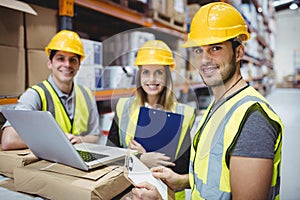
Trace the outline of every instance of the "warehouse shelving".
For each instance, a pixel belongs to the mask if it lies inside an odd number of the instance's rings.
[[[97,12],[104,16],[105,15],[109,16],[113,20],[121,20],[121,23],[126,24],[133,24],[137,25],[132,27],[134,28],[139,27],[148,27],[152,29],[169,35],[175,37],[182,39],[186,38],[186,33],[184,32],[173,29],[161,23],[154,21],[149,17],[142,13],[140,13],[134,10],[128,9],[110,1],[106,0],[101,0],[97,1],[91,0],[75,0],[74,2],[76,7],[80,6]],[[116,89],[112,89],[98,90],[94,92],[97,101],[104,101],[109,100],[112,98],[117,98],[125,96],[129,96],[133,94],[136,88],[128,88],[130,89],[122,88],[118,88]],[[58,9],[57,3],[51,2],[39,2],[35,0],[27,0],[24,2],[36,4],[42,6]],[[4,97],[4,96],[0,98],[0,105],[16,104],[18,97]],[[178,87],[184,87],[179,85],[178,85]],[[131,26],[127,28],[132,28]],[[82,30],[78,30],[79,32]]]
[[[94,1],[96,0],[75,0],[75,4],[107,15],[123,20],[127,22],[133,23],[143,27],[148,27],[180,38],[183,39],[187,36],[185,32],[173,29],[166,25],[155,21],[152,18],[148,17],[144,14],[119,5],[110,1],[104,0]]]
[[[120,4],[114,3],[117,1],[101,0],[74,0],[75,11],[78,12],[84,10],[87,12],[92,12],[105,20],[91,26],[88,22],[95,23],[92,18],[82,19],[83,20],[88,20],[86,26],[85,28],[79,16],[75,14],[73,22],[74,30],[84,34],[87,30],[91,32],[101,29],[102,33],[96,33],[90,36],[91,39],[100,40],[111,35],[130,29],[142,27],[147,27],[170,36],[183,40],[187,38],[187,33],[183,31],[177,30],[167,25],[161,23],[154,20],[145,13],[142,13],[123,6]],[[113,89],[99,90],[95,91],[95,96],[98,101],[103,101],[124,96],[131,96],[134,92],[134,88],[119,88],[117,89]],[[246,62],[250,62],[257,66],[264,64],[271,68],[272,68],[272,60],[262,60],[251,55],[248,54],[243,57]],[[59,9],[57,2],[42,2],[35,0],[26,0],[25,2],[46,6],[49,5],[53,9]],[[0,98],[0,105],[15,103],[17,102],[17,97]],[[256,39],[263,48],[270,48],[267,41],[261,35],[257,34]],[[273,32],[269,26],[267,18],[263,12],[258,12],[259,15],[262,15],[264,23],[268,32]],[[204,83],[192,83],[192,88],[205,87]],[[257,0],[249,0],[249,3],[253,3],[258,10],[260,6]],[[110,26],[114,25],[119,28],[117,31],[108,30]],[[186,84],[177,84],[176,87],[180,89],[186,88]],[[248,23],[250,32],[257,32],[257,30]],[[222,0],[221,1],[234,4],[236,1]],[[201,6],[201,2],[210,2],[208,1],[197,1]],[[271,58],[273,57],[273,53],[270,49]],[[189,0],[188,3],[193,1]]]
[[[95,95],[97,101],[103,101],[117,98],[124,97],[132,96],[136,90],[136,88],[120,88],[118,89],[112,89],[100,90],[94,91],[94,95]],[[187,88],[185,87],[194,88],[192,89],[198,88],[205,87],[205,84],[201,82],[196,83],[195,81],[194,83],[187,84],[189,83],[181,84],[174,84],[175,89],[184,90]],[[0,105],[1,103],[1,98],[0,100]],[[14,102],[13,100],[12,103]]]
[[[119,88],[121,89],[112,89],[102,90],[94,91],[94,94],[97,101],[103,101],[112,99],[117,98],[131,96],[133,95],[136,89],[134,88],[127,88],[129,89],[123,88]]]
[[[0,97],[0,105],[1,105],[16,104],[18,100],[17,97]]]
[[[170,37],[177,38],[183,40],[186,38],[186,32],[174,29],[167,25],[154,20],[145,13],[141,13],[134,10],[129,9],[119,4],[117,4],[111,1],[104,0],[100,1],[84,0],[75,0],[75,5],[81,7],[77,7],[77,11],[84,12],[84,9],[92,10],[96,14],[103,15],[100,17],[105,17],[108,21],[113,20],[105,24],[114,23],[120,23],[120,26],[124,26],[124,24],[128,24],[128,29],[143,27],[147,27],[153,30],[169,36]],[[130,96],[134,93],[135,89],[134,88],[126,89],[120,88],[115,89],[109,89],[99,90],[95,91],[96,101],[104,101],[125,96]],[[190,84],[185,83],[181,84],[175,84],[176,90],[185,90],[187,84],[190,88],[201,87],[205,87],[203,83],[192,83]],[[78,31],[85,28],[83,24],[75,21],[81,19],[74,19],[74,28]],[[118,34],[119,30],[115,32],[110,32],[108,35]],[[94,39],[92,35],[91,38],[96,40],[99,38],[95,38]],[[90,13],[85,12],[88,16]]]

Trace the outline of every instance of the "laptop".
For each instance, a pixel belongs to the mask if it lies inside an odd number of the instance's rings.
[[[46,160],[67,165],[86,171],[101,166],[106,165],[112,162],[125,158],[127,149],[96,144],[85,143],[74,145],[71,144],[66,135],[56,121],[50,112],[46,111],[13,110],[2,110],[2,113],[11,124],[36,157]]]
[[[144,107],[140,107],[140,110],[136,129],[134,139],[138,142],[144,147],[147,152],[154,152],[152,151],[163,153],[171,158],[172,162],[176,157],[176,152],[181,132],[183,119],[184,117],[183,115],[162,110],[155,109]]]

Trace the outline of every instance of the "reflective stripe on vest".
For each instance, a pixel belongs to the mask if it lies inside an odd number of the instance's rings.
[[[117,104],[116,109],[117,107],[116,112],[118,117],[120,145],[127,149],[130,139],[134,138],[135,130],[137,125],[137,121],[139,112],[139,107],[136,106],[134,102],[135,101],[135,97],[132,97],[128,98],[120,98]],[[182,128],[178,144],[179,144],[176,151],[176,156],[177,156],[179,152],[184,139],[184,137],[188,129],[191,129],[192,124],[191,121],[193,122],[195,116],[194,109],[186,105],[178,103],[176,103],[176,113],[178,113],[184,115],[183,123],[182,124]]]
[[[63,104],[54,89],[49,82],[46,80],[36,85],[32,86],[33,89],[37,91],[39,95],[41,100],[42,110],[51,112],[60,126],[64,132],[73,133],[71,134],[77,135],[86,132],[88,129],[88,124],[89,112],[92,106],[92,92],[88,88],[84,87],[74,84],[75,96],[74,102],[75,100],[74,117],[72,125],[71,120],[68,115]],[[79,101],[81,103],[75,103]]]
[[[126,134],[128,127],[130,119],[132,116],[130,113],[130,107],[132,104],[134,100],[134,97],[129,97],[131,98],[120,98],[117,105],[117,111],[119,123],[119,131],[120,145],[127,149],[128,145],[126,142]],[[133,135],[128,136],[133,139],[134,135]],[[131,130],[130,133],[133,133]],[[130,127],[132,127],[131,125]],[[120,112],[122,113],[119,113]]]
[[[230,145],[233,141],[234,137],[237,132],[239,127],[230,127],[231,132],[235,135],[230,135],[230,141],[227,141],[226,146],[224,143],[224,136],[227,126],[230,121],[231,123],[233,113],[238,109],[250,106],[259,101],[266,112],[270,116],[274,117],[275,121],[282,126],[280,120],[276,118],[275,114],[273,114],[265,100],[264,100],[258,96],[247,96],[234,103],[228,110],[224,110],[225,116],[212,125],[215,127],[205,127],[205,131],[208,128],[215,131],[208,132],[213,136],[210,141],[208,137],[199,139],[208,142],[209,148],[202,147],[202,152],[199,152],[197,147],[197,154],[192,146],[190,166],[190,183],[192,187],[192,199],[231,199],[231,195],[229,177],[229,169],[224,169],[226,165],[226,152]],[[279,173],[273,173],[272,187],[271,190],[275,191],[275,194],[279,194]],[[281,149],[281,132],[277,140],[276,148]],[[280,163],[280,153],[275,153],[274,159]],[[200,179],[206,171],[206,180]],[[194,146],[197,139],[200,133],[198,133],[194,140]],[[274,170],[277,170],[279,166],[274,164]],[[254,92],[246,88],[246,92],[252,93]],[[209,126],[211,123],[205,123],[205,126]],[[196,173],[201,171],[202,175]],[[200,165],[196,163],[201,162],[201,167]],[[220,191],[222,187],[224,191]],[[204,131],[203,128],[201,135]],[[203,116],[207,118],[207,115]],[[236,124],[240,124],[237,121]],[[221,168],[223,164],[224,168]],[[245,115],[244,111],[243,115]]]

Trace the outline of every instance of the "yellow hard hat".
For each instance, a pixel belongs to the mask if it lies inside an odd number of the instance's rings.
[[[50,56],[50,51],[52,50],[56,50],[68,52],[76,54],[81,56],[81,61],[83,60],[85,56],[84,53],[83,45],[78,34],[72,31],[67,30],[63,30],[59,32],[58,32],[51,40],[47,46],[46,45],[45,51],[48,57]]]
[[[150,40],[145,43],[139,50],[134,64],[137,66],[146,65],[168,65],[170,68],[170,70],[173,70],[175,66],[175,62],[172,53],[171,49],[163,42],[159,40]]]
[[[222,2],[213,2],[215,3],[210,3],[200,8],[193,18],[191,24],[190,32],[188,35],[188,40],[181,47],[191,47],[207,45],[213,44],[220,43],[233,38],[238,37],[243,41],[250,39],[250,35],[247,29],[248,28],[241,14],[232,6],[226,3]]]

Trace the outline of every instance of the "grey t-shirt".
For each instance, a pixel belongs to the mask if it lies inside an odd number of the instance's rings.
[[[239,156],[259,158],[265,158],[274,159],[274,147],[278,134],[274,126],[272,126],[263,114],[259,111],[254,111],[248,118],[245,123],[239,136],[230,154],[234,156]]]

